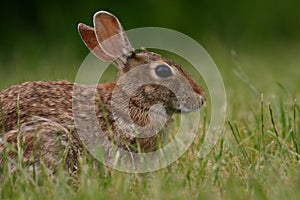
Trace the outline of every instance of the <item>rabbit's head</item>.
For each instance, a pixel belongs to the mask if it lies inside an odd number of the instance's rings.
[[[149,110],[151,106],[158,104],[162,105],[165,109],[168,115],[178,112],[182,112],[186,113],[199,109],[206,100],[204,90],[193,80],[191,76],[184,71],[182,67],[170,60],[165,58],[158,54],[143,49],[136,51],[131,45],[124,30],[119,21],[114,15],[105,11],[99,11],[94,16],[94,28],[81,23],[78,26],[79,32],[86,45],[94,55],[105,61],[113,61],[119,70],[116,86],[123,91],[123,94],[130,94],[129,105],[133,103],[135,107],[139,107],[143,110]],[[143,125],[142,121],[139,125]]]

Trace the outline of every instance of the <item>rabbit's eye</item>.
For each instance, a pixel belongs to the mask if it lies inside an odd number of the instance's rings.
[[[162,64],[157,66],[156,65],[155,72],[159,77],[166,78],[172,75],[172,71],[171,71],[170,67],[169,67],[166,65]]]

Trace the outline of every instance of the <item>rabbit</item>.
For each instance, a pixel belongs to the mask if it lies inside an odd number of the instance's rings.
[[[189,74],[184,71],[182,67],[172,61],[146,49],[136,50],[132,47],[125,32],[118,19],[111,13],[104,11],[100,11],[94,14],[94,28],[82,23],[78,24],[78,31],[84,43],[95,56],[104,61],[113,62],[119,71],[115,82],[100,83],[95,86],[98,98],[95,99],[91,108],[95,108],[96,117],[106,139],[117,146],[131,152],[151,152],[160,148],[159,141],[164,139],[173,120],[172,116],[176,113],[186,113],[198,110],[206,102],[206,96],[203,88],[196,83]],[[77,169],[78,160],[83,154],[86,143],[103,139],[93,137],[94,127],[83,124],[83,128],[75,126],[74,117],[74,105],[80,108],[84,107],[84,100],[73,97],[75,82],[63,81],[43,81],[27,82],[12,86],[0,92],[0,125],[2,125],[2,135],[0,139],[0,166],[7,161],[12,170],[18,155],[18,151],[21,147],[23,153],[22,162],[29,166],[39,167],[42,162],[51,169],[55,169],[58,165],[63,164],[65,168],[72,171]],[[117,102],[126,95],[131,86],[117,83],[128,73],[135,68],[138,72],[141,65],[145,66],[140,76],[136,76],[137,80],[146,77],[155,81],[155,83],[146,84],[137,89],[130,97],[128,111],[132,122],[128,123],[123,107],[114,106],[121,102]],[[140,127],[146,127],[151,120],[153,125],[144,138],[128,133],[133,122]],[[150,132],[156,130],[156,125],[161,124],[161,114],[159,109],[150,113],[152,105],[161,104],[165,111],[162,115],[166,117],[165,123],[159,128],[159,132],[149,136]],[[92,91],[89,86],[83,85],[75,89],[87,99],[92,98]],[[159,83],[166,80],[182,94],[180,103],[173,91]],[[78,133],[79,129],[87,129],[89,133],[83,142]],[[187,90],[179,77],[183,77],[190,85],[192,91]],[[117,123],[115,116],[122,121],[124,128]],[[118,98],[112,98],[115,92]],[[83,114],[78,117],[85,118]]]

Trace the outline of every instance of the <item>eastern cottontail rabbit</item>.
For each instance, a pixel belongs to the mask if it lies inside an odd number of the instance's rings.
[[[135,76],[136,80],[149,79],[152,83],[142,85],[129,97],[128,110],[131,120],[140,127],[146,127],[150,121],[150,111],[152,106],[158,104],[163,105],[167,122],[162,125],[166,128],[172,120],[171,118],[174,113],[188,112],[198,110],[205,100],[204,90],[178,65],[160,55],[145,50],[135,51],[132,47],[118,19],[113,15],[103,10],[94,14],[94,28],[81,23],[78,26],[79,32],[87,47],[99,58],[106,61],[113,61],[119,71],[117,81],[99,84],[95,87],[98,94],[93,106],[95,110],[98,122],[105,136],[114,144],[129,151],[135,152],[139,151],[148,152],[156,150],[159,146],[158,142],[162,134],[161,128],[156,128],[160,132],[147,136],[139,137],[127,132],[134,131],[128,126],[124,107],[118,105],[118,101],[127,95],[131,85],[123,84],[117,84],[125,75],[133,69],[139,70],[140,65],[144,67],[139,76]],[[53,168],[64,160],[67,168],[72,170],[76,167],[78,158],[83,152],[83,143],[77,132],[82,127],[76,127],[74,120],[74,105],[81,109],[85,102],[73,97],[75,84],[67,81],[55,81],[51,82],[37,81],[35,82],[27,82],[12,86],[0,92],[0,126],[2,125],[3,135],[0,139],[0,163],[4,163],[4,159],[13,166],[18,151],[12,150],[22,148],[23,160],[26,164],[38,166],[42,160],[48,167]],[[146,130],[156,131],[155,124],[161,124],[160,112],[152,112],[151,123],[155,125]],[[86,98],[92,98],[93,94],[88,91],[88,86],[80,86],[78,92]],[[173,87],[176,91],[181,93],[180,100],[165,84]],[[187,81],[191,87],[192,91],[187,90],[180,77]],[[118,97],[113,103],[112,96],[115,91]],[[123,122],[124,127],[120,127],[120,123],[117,123],[116,117]],[[87,140],[95,140],[92,135],[87,135]],[[111,111],[114,105],[115,112]],[[85,118],[87,116],[83,115],[79,117]]]

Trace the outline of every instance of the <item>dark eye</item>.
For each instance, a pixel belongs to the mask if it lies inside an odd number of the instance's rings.
[[[169,66],[163,64],[156,66],[155,71],[155,72],[159,77],[166,78],[172,75],[172,72]]]

